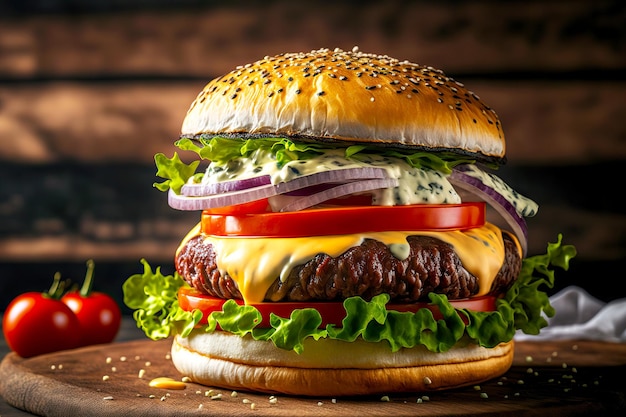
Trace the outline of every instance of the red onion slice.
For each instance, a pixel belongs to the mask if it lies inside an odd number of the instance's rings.
[[[499,219],[493,219],[489,217],[492,213],[487,212],[487,220],[497,225],[500,218],[504,220],[518,238],[522,251],[524,257],[527,252],[527,227],[525,219],[517,213],[517,211],[513,205],[499,193],[494,189],[486,185],[477,178],[466,174],[455,168],[448,178],[451,184],[456,187],[469,193],[472,196],[461,198],[465,201],[476,201],[476,197],[479,201],[484,201],[497,212]]]
[[[361,179],[387,178],[387,173],[384,168],[364,167],[349,168],[318,172],[313,174],[299,177],[289,181],[276,184],[277,193],[284,193],[308,187],[314,185],[328,183],[338,183]],[[256,177],[215,183],[184,184],[182,188],[181,193],[186,196],[193,197],[197,197],[245,190],[269,184],[271,183],[271,178],[268,174]]]
[[[393,178],[387,178],[383,179],[375,179],[356,181],[339,185],[305,197],[284,197],[280,195],[269,200],[273,210],[282,212],[303,210],[322,203],[325,201],[353,194],[366,192],[378,189],[396,187],[398,184],[398,180]]]
[[[270,184],[271,180],[270,175],[262,175],[262,176],[216,183],[202,184],[204,183],[194,184],[184,184],[181,190],[181,193],[186,196],[205,196],[215,194],[225,193],[243,190],[260,186]]]
[[[190,197],[182,195],[178,195],[171,190],[168,192],[168,204],[174,209],[190,211],[221,207],[245,203],[270,197],[276,194],[276,190],[272,183],[249,189],[225,193],[199,197]]]
[[[378,179],[387,179],[387,171],[383,168],[364,167],[366,168],[352,168],[321,172],[297,178],[293,180],[275,185],[265,184],[235,191],[197,196],[192,195],[202,187],[191,188],[192,194],[178,195],[170,191],[168,198],[169,205],[173,208],[181,210],[200,210],[221,207],[249,202],[322,184],[347,182],[361,182],[357,180]],[[398,180],[393,180],[396,185]]]
[[[277,194],[282,194],[322,184],[335,183],[341,183],[358,180],[375,179],[381,179],[388,178],[387,171],[383,168],[363,167],[357,168],[350,168],[320,172],[313,174],[296,178],[290,181],[276,184]]]

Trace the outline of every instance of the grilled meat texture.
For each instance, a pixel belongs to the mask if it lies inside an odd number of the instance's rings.
[[[411,236],[407,239],[410,246],[410,254],[406,260],[398,260],[384,243],[368,238],[359,246],[351,248],[336,258],[320,253],[306,263],[295,267],[284,282],[277,278],[265,294],[265,301],[338,301],[357,295],[367,299],[382,293],[388,293],[394,302],[410,302],[427,300],[427,294],[433,292],[446,295],[450,299],[460,299],[475,295],[478,291],[478,279],[464,268],[452,246],[436,238],[424,236]],[[216,257],[213,246],[198,236],[188,241],[181,249],[176,258],[176,270],[191,286],[204,293],[221,298],[243,298],[231,276],[221,274],[216,264]],[[490,294],[500,294],[507,290],[516,278],[521,267],[521,260],[516,244],[504,233],[505,251],[505,260],[493,283]]]

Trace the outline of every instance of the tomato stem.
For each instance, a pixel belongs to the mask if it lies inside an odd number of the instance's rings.
[[[88,297],[92,292],[93,280],[95,265],[94,261],[91,259],[86,262],[87,266],[87,270],[83,284],[80,291],[80,295],[84,297]]]
[[[61,272],[56,272],[54,276],[53,281],[48,291],[43,294],[50,298],[55,300],[59,300],[63,296],[66,286],[66,282],[61,280]]]

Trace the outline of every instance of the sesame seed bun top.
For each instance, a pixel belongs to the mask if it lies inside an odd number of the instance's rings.
[[[380,144],[403,147],[458,151],[497,160],[505,158],[505,140],[498,116],[473,93],[439,70],[385,56],[364,53],[355,48],[351,51],[322,49],[305,53],[290,53],[264,58],[254,63],[243,66],[209,82],[191,105],[183,122],[181,137],[196,137],[201,135],[270,136],[285,136],[303,140],[342,141],[353,143]]]

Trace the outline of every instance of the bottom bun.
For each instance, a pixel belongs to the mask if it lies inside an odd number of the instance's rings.
[[[422,346],[392,352],[386,342],[371,343],[360,340],[349,342],[327,339],[315,340],[311,338],[305,339],[303,352],[299,354],[277,348],[271,342],[254,340],[251,336],[242,337],[219,331],[208,333],[194,331],[186,338],[175,336],[172,348],[172,361],[178,371],[193,381],[204,385],[236,390],[309,396],[345,396],[399,392],[415,392],[447,389],[479,383],[503,374],[510,368],[513,358],[513,341],[490,348],[481,347],[466,341],[460,342],[447,352],[437,353],[431,352]]]

